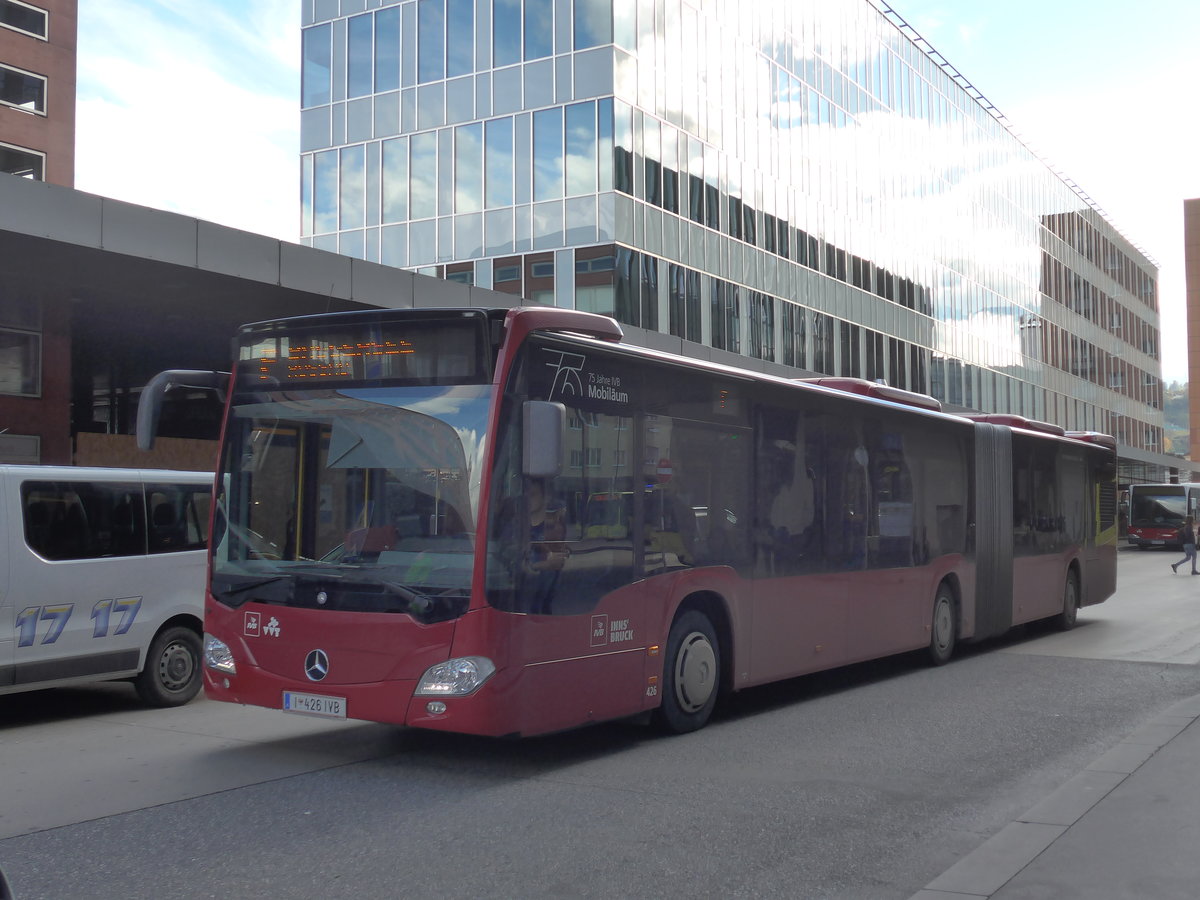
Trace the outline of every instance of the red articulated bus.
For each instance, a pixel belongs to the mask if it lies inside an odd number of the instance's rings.
[[[1017,417],[967,418],[945,414],[931,398],[855,379],[788,380],[628,346],[614,320],[578,311],[529,306],[512,310],[387,310],[314,316],[246,325],[236,338],[237,358],[228,393],[211,544],[211,574],[205,614],[205,688],[209,698],[291,711],[493,736],[533,735],[648,714],[670,732],[688,732],[708,722],[719,694],[886,655],[923,649],[937,665],[949,661],[957,642],[988,638],[1029,620],[1052,618],[1071,628],[1080,606],[1102,602],[1116,587],[1116,443],[1104,434],[1070,433]],[[172,385],[227,387],[219,373],[167,372],[146,387],[138,431],[145,445]]]

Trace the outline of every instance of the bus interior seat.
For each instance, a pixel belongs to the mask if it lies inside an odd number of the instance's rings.
[[[376,556],[381,552],[391,550],[397,542],[396,529],[391,526],[370,526],[349,531],[344,540],[345,557],[359,557],[370,554]]]

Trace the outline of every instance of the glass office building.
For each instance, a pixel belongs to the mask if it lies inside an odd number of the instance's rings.
[[[1132,481],[1164,475],[1156,265],[1120,234],[1088,198],[1031,153],[978,91],[890,10],[865,0],[303,0],[302,240],[305,244],[554,304],[614,315],[638,339],[693,355],[798,375],[851,375],[933,394],[951,408],[1018,414],[1118,436]]]

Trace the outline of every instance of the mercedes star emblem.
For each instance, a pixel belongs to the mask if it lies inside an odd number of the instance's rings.
[[[329,660],[327,654],[322,649],[315,649],[309,653],[306,657],[304,665],[305,674],[310,680],[315,682],[323,680],[328,674],[329,670]]]

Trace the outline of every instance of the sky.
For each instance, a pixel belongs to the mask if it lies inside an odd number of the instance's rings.
[[[1200,29],[1199,0],[920,0],[889,0],[894,9],[997,108],[1027,145],[1092,199],[1125,237],[1158,262],[1164,380],[1187,381],[1182,200],[1200,197],[1200,120],[1194,91],[1200,83],[1200,56],[1193,48]],[[295,242],[299,232],[299,140],[300,0],[211,0],[201,3],[172,0],[79,0],[76,188]]]
[[[1122,235],[1158,263],[1164,382],[1188,382],[1183,247],[1183,200],[1200,197],[1200,120],[1195,89],[1200,85],[1200,56],[1194,49],[1200,30],[1200,3],[1195,0],[1025,0],[889,0],[893,8],[998,109],[1027,146],[1091,198]]]
[[[178,213],[294,242],[299,236],[299,126],[300,0],[207,0],[203,3],[174,0],[79,0],[76,151],[76,189]]]

